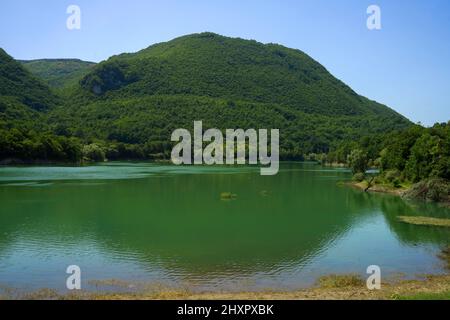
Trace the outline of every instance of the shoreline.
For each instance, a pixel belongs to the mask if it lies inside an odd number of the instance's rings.
[[[340,182],[340,184],[349,187],[360,190],[364,192],[375,193],[380,193],[389,194],[401,197],[403,199],[408,200],[412,200],[424,202],[434,203],[440,206],[450,209],[450,200],[440,201],[428,200],[424,199],[420,199],[405,197],[406,194],[412,189],[414,185],[407,187],[402,186],[398,188],[393,187],[385,185],[374,184],[367,190],[368,184],[369,183],[365,180],[361,182],[349,181]]]
[[[42,289],[17,296],[9,296],[0,294],[0,300],[20,299],[31,300],[382,300],[439,299],[450,300],[450,273],[439,275],[424,275],[418,280],[390,280],[382,283],[380,290],[368,290],[364,279],[351,274],[347,275],[333,275],[325,276],[323,281],[319,278],[319,284],[314,287],[290,291],[283,291],[267,290],[254,292],[250,291],[234,292],[192,292],[187,289],[175,289],[159,288],[155,290],[136,292],[122,292],[106,291],[102,292],[82,291],[66,293],[61,294],[51,289]]]
[[[377,193],[383,193],[390,194],[398,196],[403,197],[404,193],[408,191],[410,189],[404,187],[396,188],[380,185],[373,184],[370,188],[366,190],[368,186],[368,185],[367,181],[358,182],[352,181],[345,181],[347,182],[342,182],[343,185],[351,187],[360,190],[368,192]]]
[[[377,290],[368,290],[366,277],[353,273],[345,274],[330,274],[317,278],[314,286],[293,290],[277,290],[269,289],[258,291],[240,291],[236,292],[216,291],[194,291],[188,287],[182,288],[172,288],[156,283],[142,283],[141,287],[135,287],[132,282],[116,279],[88,281],[98,286],[96,291],[76,291],[61,293],[52,289],[44,288],[34,291],[20,292],[10,288],[0,286],[0,300],[146,300],[416,300],[431,299],[450,300],[450,246],[442,249],[438,256],[444,264],[443,273],[435,274],[415,274],[413,279],[406,279],[405,273],[393,274],[381,278],[381,288]],[[97,289],[102,286],[107,287],[114,286],[117,290],[105,290]]]

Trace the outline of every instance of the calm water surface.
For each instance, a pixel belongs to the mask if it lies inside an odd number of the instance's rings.
[[[443,273],[445,265],[436,257],[442,247],[449,244],[450,234],[449,229],[409,225],[397,222],[397,215],[412,215],[450,217],[450,211],[431,204],[408,203],[395,196],[366,193],[337,185],[338,181],[349,179],[350,173],[341,169],[325,169],[317,165],[302,163],[283,163],[278,176],[260,177],[258,168],[242,167],[179,167],[150,163],[109,163],[83,167],[0,167],[0,285],[28,290],[46,287],[64,290],[67,266],[75,264],[81,266],[83,288],[88,289],[103,289],[95,280],[119,279],[136,284],[156,284],[202,290],[256,290],[269,288],[287,290],[313,285],[318,276],[333,273],[365,273],[367,266],[375,264],[380,266],[384,276],[403,275],[410,278],[426,273]],[[221,192],[232,192],[238,196],[233,200],[221,200]]]

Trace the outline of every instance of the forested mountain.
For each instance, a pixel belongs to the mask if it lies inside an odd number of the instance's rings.
[[[153,45],[136,53],[121,54],[96,65],[74,60],[47,60],[24,63],[28,68],[58,89],[59,103],[55,106],[53,95],[46,86],[39,82],[39,86],[49,93],[47,98],[43,97],[39,110],[50,110],[42,113],[49,129],[59,136],[76,137],[81,144],[95,146],[95,154],[113,159],[124,157],[137,158],[168,157],[171,149],[170,135],[175,128],[192,128],[194,120],[202,120],[205,128],[279,128],[281,135],[281,159],[302,159],[303,155],[311,153],[327,153],[345,141],[358,140],[362,137],[406,128],[412,125],[408,120],[391,109],[359,95],[339,80],[332,76],[325,68],[301,51],[274,44],[262,44],[255,41],[224,37],[213,33],[200,33],[181,37],[168,42]],[[15,68],[29,77],[34,78],[16,62]],[[16,94],[20,88],[9,87],[6,92]],[[11,68],[7,76],[15,78],[17,72]]]
[[[35,77],[10,56],[2,49],[0,47],[0,96],[3,101],[14,101],[31,109],[39,111],[47,110],[56,104],[58,99],[42,81]]]
[[[43,161],[78,161],[81,157],[81,145],[77,139],[67,137],[57,136],[51,132],[47,121],[49,112],[58,106],[64,103],[63,99],[54,94],[44,82],[34,76],[19,63],[9,56],[4,50],[0,49],[0,162],[10,159],[28,161],[38,160]]]
[[[96,63],[84,61],[77,59],[41,59],[37,60],[22,60],[20,61],[31,73],[45,81],[51,88],[62,88],[77,85],[80,79],[84,77],[95,65]]]
[[[20,64],[7,54],[4,50],[0,49],[0,128],[5,128],[20,127],[24,129],[32,129],[37,128],[42,129],[43,119],[42,117],[43,113],[55,107],[60,100],[55,94],[53,94],[48,86],[40,80],[35,77]]]
[[[212,97],[231,100],[259,103],[271,103],[289,107],[293,110],[314,114],[337,116],[369,115],[392,116],[406,120],[390,109],[356,94],[353,90],[331,75],[325,68],[301,51],[273,44],[266,45],[253,41],[225,37],[211,33],[203,33],[181,37],[165,43],[157,44],[134,54],[124,54],[113,57],[98,66],[82,80],[82,87],[100,97],[140,97],[152,95],[188,95]]]
[[[53,113],[51,122],[57,124],[70,134],[132,144],[147,144],[155,153],[168,153],[170,134],[175,128],[184,127],[191,128],[194,120],[203,120],[205,127],[230,128],[279,128],[281,132],[282,156],[287,159],[300,158],[304,153],[327,152],[336,142],[346,139],[356,139],[364,135],[404,128],[410,125],[409,121],[389,108],[360,96],[343,83],[331,75],[325,68],[302,52],[273,44],[266,45],[253,41],[224,37],[210,32],[181,37],[165,43],[157,44],[136,53],[114,56],[98,65],[80,81],[80,86],[71,97],[72,105]]]

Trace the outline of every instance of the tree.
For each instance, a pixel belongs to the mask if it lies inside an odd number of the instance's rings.
[[[368,160],[367,153],[360,149],[354,149],[350,154],[347,159],[348,166],[349,166],[353,173],[353,174],[360,173],[365,173],[368,167]]]
[[[106,160],[105,159],[105,152],[102,147],[97,144],[93,143],[94,144],[87,145],[83,147],[83,156],[89,160],[98,162]]]

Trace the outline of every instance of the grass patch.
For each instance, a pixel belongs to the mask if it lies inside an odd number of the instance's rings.
[[[416,225],[433,226],[446,227],[450,227],[450,219],[436,218],[431,217],[413,216],[399,216],[396,218],[402,222],[411,224]]]
[[[321,288],[336,288],[357,287],[361,287],[365,285],[365,281],[357,274],[349,274],[341,275],[333,274],[331,275],[323,276],[318,279],[318,283]]]
[[[237,195],[230,192],[222,192],[220,195],[221,200],[235,200],[237,197]]]
[[[417,293],[412,295],[408,295],[402,296],[403,295],[395,296],[392,298],[395,300],[450,300],[450,291],[444,291],[446,292],[434,293]]]

